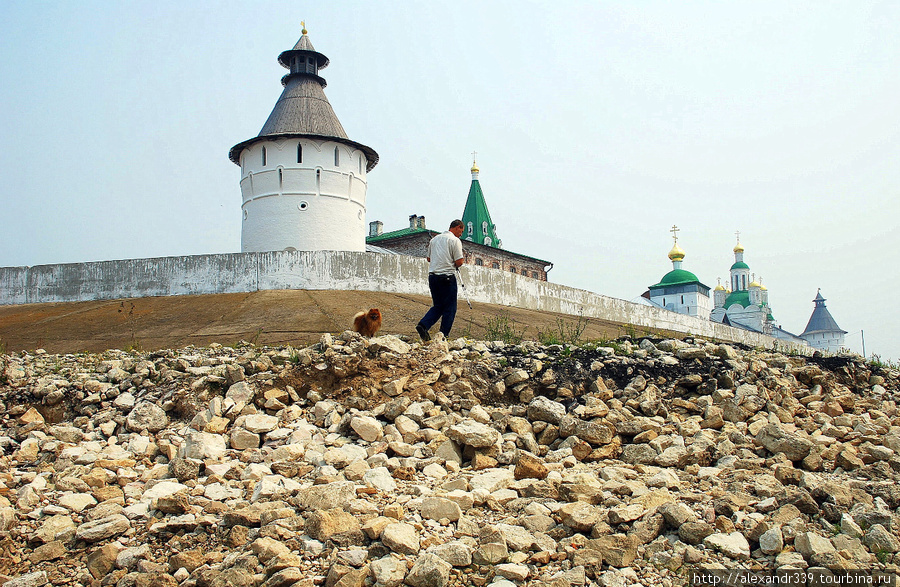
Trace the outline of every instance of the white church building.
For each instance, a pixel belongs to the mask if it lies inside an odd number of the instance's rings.
[[[241,168],[242,218],[241,252],[338,250],[343,251],[365,251],[367,174],[378,163],[378,155],[372,148],[349,139],[323,92],[326,82],[319,74],[329,63],[329,59],[314,49],[304,26],[301,37],[293,48],[280,54],[277,61],[290,72],[281,79],[284,90],[258,136],[237,144],[230,150],[229,158]]]
[[[744,259],[744,247],[739,240],[733,249],[734,261],[729,270],[728,288],[719,283],[713,291],[712,301],[709,296],[709,289],[691,272],[684,269],[682,265],[685,253],[678,244],[677,227],[673,226],[674,245],[668,256],[674,268],[662,278],[659,283],[652,285],[642,297],[648,299],[651,305],[675,312],[701,318],[799,344],[804,344],[829,352],[838,352],[844,348],[844,332],[837,324],[825,306],[825,300],[819,291],[814,301],[815,308],[804,332],[798,337],[777,325],[770,306],[768,289],[750,272],[750,268]]]
[[[693,273],[682,268],[685,251],[678,246],[677,239],[678,228],[674,225],[671,230],[674,238],[674,244],[668,256],[673,265],[673,269],[662,278],[659,283],[649,286],[648,296],[652,304],[672,311],[705,319],[709,319],[712,308],[709,295],[710,288],[701,282]]]

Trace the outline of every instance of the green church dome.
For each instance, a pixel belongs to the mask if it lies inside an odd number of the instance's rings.
[[[659,283],[649,287],[652,288],[650,289],[668,286],[691,284],[692,283],[700,283],[700,282],[696,275],[689,271],[681,269],[674,269],[665,275]]]
[[[724,305],[726,309],[735,304],[739,304],[743,307],[746,308],[750,306],[749,292],[746,290],[732,292],[726,299]]]
[[[731,270],[740,269],[749,269],[749,266],[745,263],[741,261],[737,261],[739,262],[735,262],[731,267]]]

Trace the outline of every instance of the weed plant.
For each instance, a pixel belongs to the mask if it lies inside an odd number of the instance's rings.
[[[511,319],[508,312],[504,311],[499,314],[486,320],[485,333],[485,339],[491,341],[501,341],[507,344],[519,344],[524,338],[526,328],[524,325],[521,329],[517,329],[515,321]]]

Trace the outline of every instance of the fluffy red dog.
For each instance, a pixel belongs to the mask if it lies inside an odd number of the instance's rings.
[[[382,322],[382,315],[378,309],[372,308],[367,312],[363,311],[358,313],[354,316],[353,330],[364,336],[369,337],[374,336],[377,331],[381,328]]]

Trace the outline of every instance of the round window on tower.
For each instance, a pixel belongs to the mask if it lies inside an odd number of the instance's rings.
[[[309,207],[309,203],[306,201],[300,201],[298,205],[298,209],[301,211],[306,211]]]

